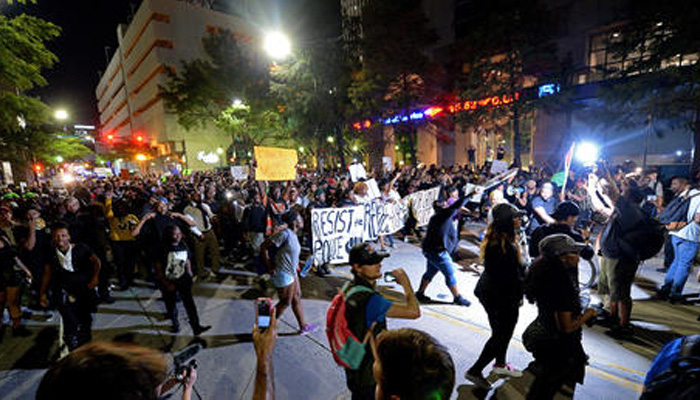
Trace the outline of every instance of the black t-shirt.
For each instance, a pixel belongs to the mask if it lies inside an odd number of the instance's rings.
[[[535,260],[528,273],[527,279],[528,297],[536,302],[538,310],[538,318],[542,324],[553,332],[557,332],[555,314],[559,312],[570,312],[575,316],[581,314],[580,292],[571,275],[559,260],[541,257]],[[580,329],[570,335],[580,337]]]
[[[186,266],[187,260],[191,260],[191,254],[188,248],[182,240],[181,242],[175,245],[173,244],[167,244],[161,247],[160,261],[162,270],[161,271],[166,279],[175,280],[180,278],[187,273]]]
[[[539,243],[548,236],[555,234],[565,234],[570,237],[575,241],[579,243],[585,243],[585,240],[582,235],[577,232],[571,227],[569,225],[557,223],[550,224],[542,225],[531,234],[529,245],[529,250],[530,256],[534,258],[540,255],[539,248]],[[581,257],[589,261],[594,255],[594,250],[590,247],[585,249],[581,252]]]
[[[488,245],[485,251],[484,264],[484,271],[477,284],[475,293],[481,301],[493,304],[518,306],[523,296],[523,291],[524,269],[519,260],[514,244],[506,244],[505,253],[499,243]]]

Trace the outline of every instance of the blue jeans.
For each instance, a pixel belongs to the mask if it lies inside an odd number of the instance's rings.
[[[687,279],[700,243],[690,241],[674,236],[672,238],[673,249],[675,256],[665,278],[664,287],[667,291],[670,287],[670,297],[680,297]]]
[[[456,279],[454,275],[454,266],[450,254],[446,251],[437,252],[435,251],[425,251],[424,254],[427,260],[427,269],[422,278],[425,281],[430,282],[437,273],[440,272],[445,276],[445,281],[448,287],[452,287],[456,285]]]

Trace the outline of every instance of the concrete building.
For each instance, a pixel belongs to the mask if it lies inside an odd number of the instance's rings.
[[[240,36],[242,40],[251,40],[256,36],[253,29],[240,18],[215,11],[189,2],[173,0],[143,0],[129,24],[117,26],[118,48],[114,53],[95,91],[100,115],[100,128],[103,141],[108,135],[116,142],[133,144],[141,152],[149,152],[149,162],[161,168],[184,167],[195,170],[211,168],[225,163],[216,149],[226,149],[230,143],[230,138],[213,128],[186,130],[178,124],[176,116],[167,112],[159,94],[159,85],[166,84],[168,70],[176,71],[182,60],[188,60],[205,58],[202,40],[207,34],[226,29]]]

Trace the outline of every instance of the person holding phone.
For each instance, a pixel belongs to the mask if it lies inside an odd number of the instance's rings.
[[[269,237],[261,246],[261,254],[268,271],[272,276],[272,281],[277,290],[279,300],[276,306],[276,314],[279,318],[290,305],[300,326],[300,334],[305,335],[319,329],[315,324],[306,324],[301,300],[301,291],[299,277],[297,273],[301,249],[297,234],[303,227],[303,220],[297,212],[292,210],[282,216],[282,222],[287,225],[283,230]],[[269,250],[275,247],[274,264]]]
[[[348,289],[360,284],[371,290],[357,292],[346,300],[346,310],[345,315],[349,328],[356,337],[365,337],[369,329],[372,329],[372,334],[376,336],[387,329],[386,318],[418,319],[421,315],[420,307],[408,277],[403,269],[397,269],[390,272],[398,284],[403,287],[405,303],[394,303],[381,296],[376,290],[376,281],[382,277],[381,262],[389,254],[377,252],[370,243],[362,243],[354,246],[350,251],[349,260],[354,278]],[[374,399],[376,382],[373,372],[374,358],[370,350],[365,355],[358,369],[354,370],[346,369],[346,379],[348,387],[352,393],[352,400]]]

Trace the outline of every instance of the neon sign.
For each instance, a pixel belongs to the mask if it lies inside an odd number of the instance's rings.
[[[498,96],[491,96],[476,100],[458,100],[444,107],[437,106],[433,106],[420,110],[414,110],[404,114],[400,114],[382,119],[377,119],[375,123],[380,123],[384,125],[391,125],[405,122],[422,120],[428,118],[434,118],[444,113],[454,114],[459,112],[468,111],[474,111],[481,108],[506,106],[520,100],[521,94],[519,91],[512,94],[505,94]],[[556,94],[560,91],[560,85],[555,83],[549,83],[537,86],[537,97],[540,98]],[[370,129],[373,125],[372,120],[367,119],[361,122],[356,122],[351,125],[356,130]]]

